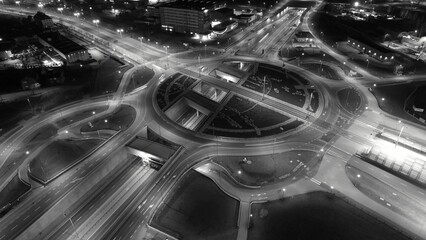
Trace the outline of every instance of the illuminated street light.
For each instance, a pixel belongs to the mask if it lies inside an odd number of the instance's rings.
[[[108,123],[108,120],[106,119],[103,121],[106,123]]]
[[[59,10],[62,16],[63,15],[62,12],[64,9],[62,8],[57,8],[58,12]]]
[[[80,14],[81,13],[77,12],[73,14],[75,15],[74,16],[78,18],[79,18]]]
[[[122,34],[124,30],[122,29],[117,29],[117,31],[120,35],[121,38],[122,36]]]
[[[20,1],[15,1],[15,2],[20,8]]]
[[[100,21],[98,19],[94,19],[96,20],[93,20],[93,22],[96,26],[98,28],[98,32],[99,30],[98,25]]]
[[[31,152],[28,151],[26,151],[26,155],[27,155]]]
[[[356,7],[360,6],[359,5],[359,2],[355,2],[354,5]]]
[[[40,8],[43,8],[44,5],[40,2],[40,4],[39,2],[37,6]]]
[[[139,41],[140,39],[141,47],[143,42],[144,37],[138,37]]]

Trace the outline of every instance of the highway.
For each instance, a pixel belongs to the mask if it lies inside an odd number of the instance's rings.
[[[0,144],[0,172],[5,173],[0,180],[5,180],[22,165],[25,159],[15,160],[14,155],[18,149],[24,149],[30,137],[44,126],[76,112],[108,104],[108,110],[92,118],[98,118],[114,111],[121,104],[128,104],[136,109],[137,115],[134,123],[111,140],[102,148],[79,165],[44,187],[39,186],[15,209],[0,220],[0,240],[11,239],[24,239],[38,221],[57,221],[39,232],[33,239],[143,239],[151,228],[149,224],[155,212],[169,192],[189,169],[196,169],[209,177],[242,203],[243,216],[249,216],[249,203],[267,199],[271,200],[283,198],[282,185],[276,184],[256,189],[247,189],[236,182],[229,176],[210,165],[201,166],[215,156],[252,156],[282,152],[292,148],[319,152],[323,157],[318,173],[310,179],[302,179],[288,186],[286,196],[319,190],[339,193],[356,201],[364,207],[381,216],[392,226],[400,226],[404,229],[420,236],[426,231],[421,224],[413,224],[408,217],[401,217],[390,208],[380,205],[359,192],[348,179],[345,172],[345,166],[350,165],[387,182],[390,186],[403,192],[406,198],[425,204],[425,191],[353,157],[363,147],[379,144],[372,134],[383,128],[396,134],[399,130],[398,119],[381,111],[375,99],[367,89],[374,82],[411,81],[425,77],[423,76],[398,77],[386,79],[372,75],[352,63],[317,38],[318,45],[328,54],[364,75],[364,79],[359,82],[341,73],[344,81],[335,82],[322,78],[295,65],[286,62],[285,69],[295,72],[310,80],[321,93],[321,106],[315,114],[309,114],[306,104],[301,108],[244,87],[215,78],[204,73],[199,77],[197,59],[180,59],[177,54],[165,55],[164,49],[126,37],[118,38],[116,31],[84,21],[80,25],[78,19],[51,12],[55,18],[61,18],[65,25],[72,26],[81,34],[91,38],[95,37],[109,43],[109,51],[117,52],[127,60],[152,66],[156,74],[144,89],[132,94],[124,94],[133,69],[126,73],[117,91],[111,99],[94,99],[76,103],[27,121],[22,127]],[[184,129],[171,122],[158,108],[155,97],[159,84],[158,76],[164,73],[168,76],[179,72],[227,90],[304,122],[304,127],[295,132],[258,139],[230,139],[218,136],[207,136]],[[309,21],[310,14],[318,8],[320,3],[301,19],[300,13],[296,11],[278,15],[287,1],[281,1],[264,18],[233,37],[234,42],[224,48],[225,54],[203,59],[202,65],[218,66],[222,60],[255,61],[282,66],[283,62],[277,55],[282,45],[289,41],[298,28],[312,31]],[[170,141],[181,144],[186,149],[178,158],[168,162],[157,172],[128,157],[124,146],[142,131],[146,126]],[[124,162],[121,167],[111,172],[107,180],[100,182],[97,190],[75,201],[75,206],[56,214],[57,219],[44,219],[51,208],[65,199],[69,193],[77,192],[79,188],[84,188],[87,179],[113,159]],[[361,110],[350,114],[339,103],[336,92],[349,86],[355,88],[361,94]],[[425,128],[419,124],[404,122],[409,127],[405,134],[420,143],[426,142]],[[247,239],[247,219],[242,218],[238,239]],[[239,50],[246,52],[244,56],[232,55]],[[77,127],[85,123],[85,119],[71,125]],[[12,12],[16,9],[11,7],[1,10]],[[163,67],[165,58],[171,67]],[[303,24],[294,28],[300,19]],[[192,51],[203,50],[203,46]]]

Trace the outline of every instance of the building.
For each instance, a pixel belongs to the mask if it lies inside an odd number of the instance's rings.
[[[295,34],[295,39],[298,43],[299,42],[309,43],[314,41],[314,39],[313,35],[309,32],[303,31],[301,31]]]
[[[209,11],[213,10],[218,6],[215,1],[205,0],[194,1],[184,0],[176,0],[178,1],[162,4],[159,6],[160,20],[162,29],[167,31],[190,34],[204,34],[209,31],[210,26],[210,22]]]
[[[90,59],[90,56],[86,48],[76,43],[57,32],[52,32],[50,33],[46,33],[38,35],[38,40],[39,38],[40,43],[46,47],[50,47],[54,49],[61,57],[69,63],[72,63],[78,61],[85,61]]]
[[[49,16],[42,12],[38,11],[34,16],[33,19],[37,26],[38,25],[40,28],[45,29],[52,28],[54,25],[52,18],[49,17]]]
[[[383,62],[392,62],[394,59],[394,52],[391,50],[387,48],[377,44],[367,39],[355,37],[348,37],[347,41],[348,45],[359,50],[361,52],[365,54],[367,54],[371,57]]]
[[[239,23],[243,24],[247,24],[251,23],[256,20],[256,15],[254,14],[241,14],[234,17],[234,19]]]

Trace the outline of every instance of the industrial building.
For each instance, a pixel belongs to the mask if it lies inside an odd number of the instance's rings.
[[[82,46],[67,38],[61,34],[57,32],[49,32],[51,33],[46,33],[38,35],[38,40],[39,38],[40,43],[46,47],[50,47],[54,49],[65,61],[69,63],[73,63],[77,61],[85,61],[90,59],[90,56],[86,48]]]

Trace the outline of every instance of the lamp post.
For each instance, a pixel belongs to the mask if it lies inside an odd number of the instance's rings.
[[[79,19],[80,14],[81,13],[77,12],[73,14],[75,15],[74,16],[78,19]]]
[[[125,30],[121,29],[117,29],[117,31],[120,35],[121,39],[122,37],[122,32]]]
[[[98,25],[100,21],[98,20],[100,19],[97,19],[93,20],[93,22],[96,26],[98,30],[99,33],[99,29]]]
[[[367,70],[369,66],[369,59],[366,59],[367,65]]]
[[[143,42],[144,37],[138,37],[139,41],[140,39],[141,47]]]
[[[398,136],[397,140],[395,144],[395,149],[399,143],[400,138],[405,127],[405,125],[402,125],[401,129]]]
[[[29,98],[27,98],[27,100],[31,109],[31,110],[34,114],[34,111],[31,103]]]
[[[20,1],[15,1],[15,2],[19,7],[20,9]]]
[[[200,55],[198,55],[198,61],[199,65],[198,70],[199,68],[199,76],[201,76],[201,68]]]
[[[168,67],[168,50],[169,46],[167,45],[168,46],[163,46],[166,50],[166,70]]]
[[[67,218],[68,218],[68,219],[70,222],[73,228],[75,233],[76,233],[76,235],[80,240],[81,238],[77,232],[77,231],[73,222],[71,218],[72,217],[69,217],[64,213],[63,215]]]
[[[61,8],[57,8],[57,9],[61,14],[62,15],[63,15],[62,11],[64,10],[62,7]]]
[[[205,49],[204,47],[205,53],[205,59],[206,57],[206,47],[207,45],[206,44],[204,45]]]

